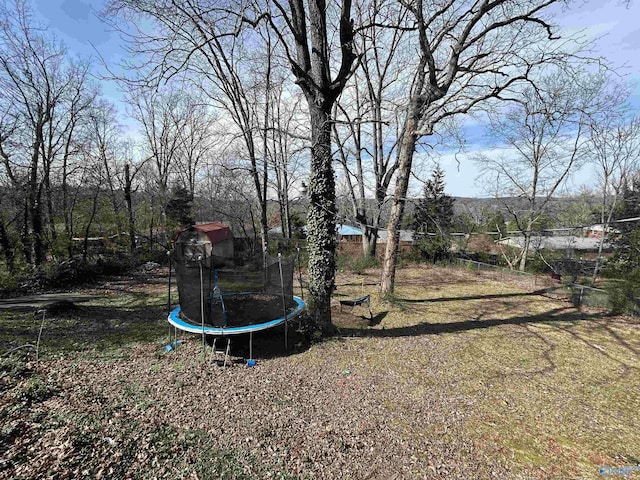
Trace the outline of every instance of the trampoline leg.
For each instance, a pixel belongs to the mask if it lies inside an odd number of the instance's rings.
[[[249,352],[249,360],[251,360],[253,359],[252,350],[252,346],[253,332],[250,332]]]
[[[227,344],[226,348],[224,361],[223,366],[224,367],[226,367],[229,356],[230,351],[230,347],[231,341],[229,337],[227,340]]]
[[[288,322],[285,318],[285,351],[289,352],[288,351]]]
[[[217,338],[214,337],[210,353],[209,359],[209,363],[211,363],[212,362],[215,349]]]

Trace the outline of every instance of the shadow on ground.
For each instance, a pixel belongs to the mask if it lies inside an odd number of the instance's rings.
[[[20,311],[14,312],[7,312],[0,317],[0,337],[3,341],[3,351],[27,343],[36,343],[39,335],[41,348],[46,351],[57,352],[83,351],[93,349],[100,351],[121,347],[129,343],[159,340],[163,335],[168,337],[168,326],[166,320],[166,309],[159,307],[120,308],[116,307],[77,305],[70,302],[66,304],[55,304],[46,309],[29,312]]]

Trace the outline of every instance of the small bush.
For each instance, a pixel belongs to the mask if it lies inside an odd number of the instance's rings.
[[[442,235],[436,235],[434,236],[425,236],[418,241],[418,247],[424,259],[430,261],[435,264],[436,262],[450,258],[450,248],[451,242],[448,236]]]
[[[0,377],[8,376],[9,378],[14,380],[20,378],[25,377],[33,371],[31,369],[23,359],[14,357],[0,357]]]
[[[376,268],[380,266],[380,262],[378,258],[374,256],[361,256],[352,259],[351,264],[351,268],[352,272],[358,274],[362,274],[364,270],[371,268]]]
[[[380,260],[374,256],[363,256],[365,255],[353,256],[343,253],[339,253],[336,260],[336,264],[338,271],[350,271],[356,274],[362,274],[367,268],[376,268],[380,266]]]
[[[605,288],[607,290],[609,301],[609,306],[613,314],[636,314],[640,313],[640,268],[636,268],[623,280],[609,280]]]
[[[420,250],[416,248],[411,248],[406,250],[401,251],[400,255],[398,257],[401,261],[403,265],[406,264],[417,264],[423,261]]]
[[[17,282],[17,277],[6,270],[0,268],[0,290],[12,290],[16,288],[18,283]]]
[[[50,397],[55,393],[55,389],[50,386],[40,375],[35,375],[27,380],[23,386],[17,390],[15,395],[17,400],[27,403],[33,403],[43,401]]]

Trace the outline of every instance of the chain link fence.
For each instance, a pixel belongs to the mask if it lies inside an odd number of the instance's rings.
[[[536,289],[551,283],[538,275],[527,272],[523,272],[496,265],[455,257],[453,263],[466,269],[494,273],[490,276],[496,280],[503,281],[517,279],[520,286],[529,287]]]
[[[549,275],[540,275],[508,269],[504,267],[456,257],[452,263],[467,269],[493,273],[490,277],[500,281],[514,282],[523,288],[530,288],[536,290],[544,289],[547,294],[556,295],[560,298],[567,298],[577,307],[581,305],[600,308],[610,308],[612,303],[609,297],[611,293],[606,290],[573,283],[569,284],[560,284],[558,278],[553,278]],[[627,313],[636,316],[640,316],[640,297],[630,298],[632,306]]]

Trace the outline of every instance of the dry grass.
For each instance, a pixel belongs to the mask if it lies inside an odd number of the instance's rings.
[[[320,479],[509,478],[600,478],[599,467],[640,464],[640,433],[636,427],[640,404],[640,325],[637,319],[608,316],[596,310],[577,310],[569,303],[518,287],[516,282],[500,282],[481,272],[419,266],[399,270],[396,295],[382,302],[377,292],[378,271],[366,271],[361,275],[339,274],[333,318],[340,327],[340,336],[284,356],[265,343],[257,349],[258,366],[249,369],[239,364],[225,370],[203,362],[195,336],[176,352],[164,353],[161,343],[137,343],[126,356],[96,359],[91,355],[51,357],[28,375],[14,364],[3,377],[1,478],[109,477],[114,478],[316,478]],[[372,320],[366,307],[339,309],[338,300],[371,293]],[[128,301],[127,311],[144,314]]]
[[[421,268],[400,271],[398,293],[391,304],[382,302],[374,296],[372,308],[382,319],[374,328],[351,324],[344,333],[389,339],[403,339],[401,350],[391,354],[369,356],[369,365],[404,373],[412,389],[428,388],[455,393],[473,406],[459,428],[462,434],[494,450],[491,455],[518,472],[541,478],[598,478],[600,465],[640,465],[640,433],[637,421],[640,403],[640,322],[637,318],[608,316],[605,312],[574,308],[570,303],[547,297],[542,291],[531,292],[489,279],[492,275],[460,269]],[[358,294],[362,289],[345,287],[344,295]]]

